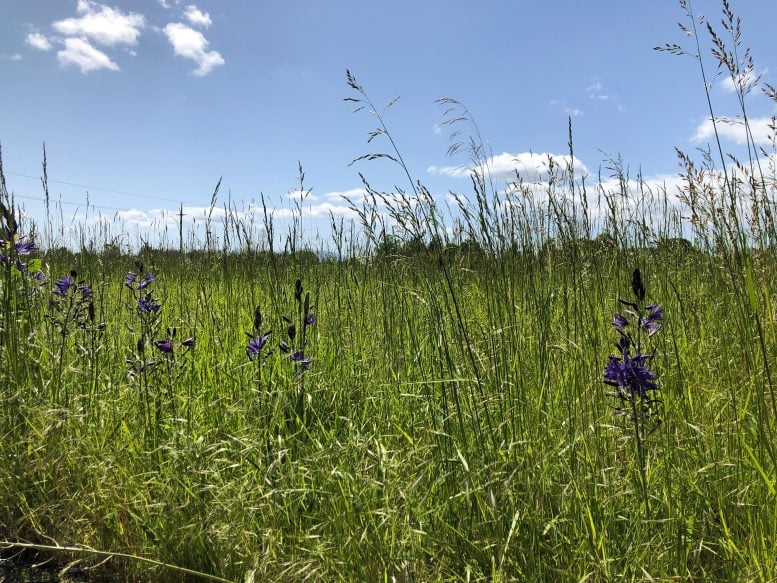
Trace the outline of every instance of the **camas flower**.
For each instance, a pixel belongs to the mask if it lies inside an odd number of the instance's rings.
[[[303,367],[303,369],[307,369],[311,362],[311,359],[305,357],[301,351],[296,351],[290,355],[290,360],[295,363]]]
[[[628,351],[624,351],[622,357],[610,356],[604,371],[603,378],[604,383],[617,387],[631,397],[647,398],[648,391],[657,390],[656,377],[647,364],[649,357],[640,353],[630,356]]]
[[[144,278],[137,283],[137,289],[142,290],[155,280],[155,276],[151,272],[147,272]]]
[[[259,335],[255,337],[250,337],[250,340],[246,349],[246,353],[248,357],[252,359],[255,357],[259,356],[262,350],[265,346],[272,332],[273,331],[269,331],[263,335]]]
[[[659,331],[663,322],[663,309],[660,305],[652,304],[645,307],[648,311],[648,315],[642,319],[642,329],[651,337]]]
[[[53,293],[61,297],[64,297],[75,283],[71,275],[68,275],[63,278],[56,281],[55,284],[55,289]]]
[[[195,338],[193,337],[189,337],[181,342],[181,345],[188,348],[191,348],[195,346]]]
[[[37,251],[37,248],[33,241],[30,240],[24,241],[20,238],[14,245],[17,255],[28,255]]]
[[[159,340],[155,341],[155,345],[158,350],[165,354],[171,354],[173,351],[173,344],[171,340],[168,339],[164,340]]]
[[[629,323],[628,319],[621,314],[620,313],[616,313],[611,324],[614,328],[622,329],[626,327]]]
[[[158,312],[161,308],[160,304],[156,303],[150,294],[146,294],[145,296],[141,296],[138,300],[138,310],[143,313],[149,314]]]

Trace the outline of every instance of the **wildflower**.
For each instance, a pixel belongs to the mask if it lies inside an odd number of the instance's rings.
[[[14,245],[17,255],[28,255],[37,251],[37,247],[32,240],[23,241],[21,237]]]
[[[311,362],[312,362],[310,358],[305,358],[302,351],[296,351],[290,355],[290,360],[295,363],[303,367],[303,369],[307,369]]]
[[[663,320],[663,309],[660,305],[652,304],[645,307],[648,312],[647,316],[641,322],[643,331],[647,333],[649,337],[652,336],[660,330]]]
[[[159,340],[155,341],[155,345],[157,349],[161,352],[165,354],[171,354],[173,351],[173,344],[171,340],[167,339],[165,340]]]
[[[130,271],[127,275],[125,279],[124,285],[132,289],[134,283],[136,279],[136,275],[134,272]]]
[[[621,314],[620,313],[616,313],[611,324],[614,328],[622,329],[626,327],[629,323],[628,319]]]
[[[70,289],[74,284],[73,276],[71,271],[71,275],[68,275],[63,278],[56,281],[55,286],[54,294],[62,297],[66,296]]]
[[[151,272],[147,272],[144,278],[137,283],[137,289],[142,290],[146,288],[149,284],[155,281],[155,276]]]
[[[181,345],[188,348],[191,348],[195,346],[195,338],[193,337],[189,337],[181,342]]]
[[[618,387],[620,392],[616,396],[622,395],[629,399],[636,397],[643,399],[648,399],[648,391],[657,390],[656,377],[647,365],[649,357],[640,353],[630,356],[627,350],[619,357],[611,355],[605,368],[603,382],[609,385]]]
[[[147,314],[154,313],[158,312],[161,308],[160,304],[154,301],[151,294],[149,293],[138,298],[138,310],[143,313]]]
[[[249,358],[253,358],[259,356],[262,350],[265,346],[272,332],[271,330],[263,335],[259,335],[255,337],[252,337],[249,335],[250,340],[246,349],[246,353]]]
[[[309,314],[305,317],[304,321],[305,325],[310,326],[314,325],[316,323],[317,319],[315,315],[316,314]]]

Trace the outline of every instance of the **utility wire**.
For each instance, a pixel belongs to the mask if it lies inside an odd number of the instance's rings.
[[[47,179],[49,183],[60,184],[85,189],[141,198],[155,200],[160,200],[178,203],[195,204],[197,203],[172,198],[153,195],[134,193],[113,189],[92,186],[51,179]],[[5,174],[36,180],[40,180],[40,177],[16,172],[5,171]]]

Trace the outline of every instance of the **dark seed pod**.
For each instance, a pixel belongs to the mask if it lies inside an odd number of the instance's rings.
[[[642,280],[641,274],[638,268],[633,271],[631,280],[632,286],[632,290],[636,298],[641,302],[644,300],[645,294],[645,289]]]
[[[293,342],[296,336],[296,327],[294,324],[290,324],[288,327],[287,331],[289,339]]]
[[[137,349],[139,354],[143,354],[144,353],[144,349],[145,347],[143,338],[142,337],[138,339],[137,344]]]
[[[297,279],[295,283],[295,290],[294,294],[296,302],[301,302],[303,289],[301,279]]]
[[[258,333],[261,331],[262,321],[263,320],[260,308],[258,305],[255,309],[254,314],[253,326],[255,331]]]

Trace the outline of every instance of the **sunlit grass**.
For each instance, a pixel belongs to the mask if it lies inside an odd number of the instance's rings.
[[[229,580],[431,581],[436,580],[772,580],[777,572],[777,477],[774,367],[777,350],[773,181],[745,182],[698,170],[682,155],[687,185],[676,206],[667,193],[630,186],[616,160],[610,168],[622,190],[603,192],[600,205],[569,168],[559,167],[546,184],[495,188],[486,172],[473,175],[473,194],[451,217],[419,183],[412,194],[369,191],[365,200],[352,202],[360,229],[356,237],[334,237],[337,259],[320,260],[299,241],[300,208],[281,254],[266,223],[264,240],[246,241],[239,252],[220,245],[243,230],[238,216],[197,248],[181,233],[177,251],[145,246],[137,253],[50,250],[38,253],[20,245],[30,233],[16,217],[8,192],[2,191],[0,314],[0,534],[7,558],[34,547],[66,564],[76,558],[96,575],[122,580],[197,580],[198,574]],[[648,302],[662,305],[664,318],[651,363],[663,396],[659,427],[636,437],[620,423],[601,380],[613,343],[613,316],[632,295],[632,271],[640,268]],[[60,281],[71,272],[78,298],[68,304]],[[449,99],[459,123],[472,124],[470,113]],[[475,140],[468,149],[477,167],[486,155]],[[365,91],[349,73],[348,86],[371,105]],[[149,271],[156,277],[141,291],[137,282]],[[159,310],[139,309],[139,299],[159,305]],[[380,117],[381,136],[391,135]]]

